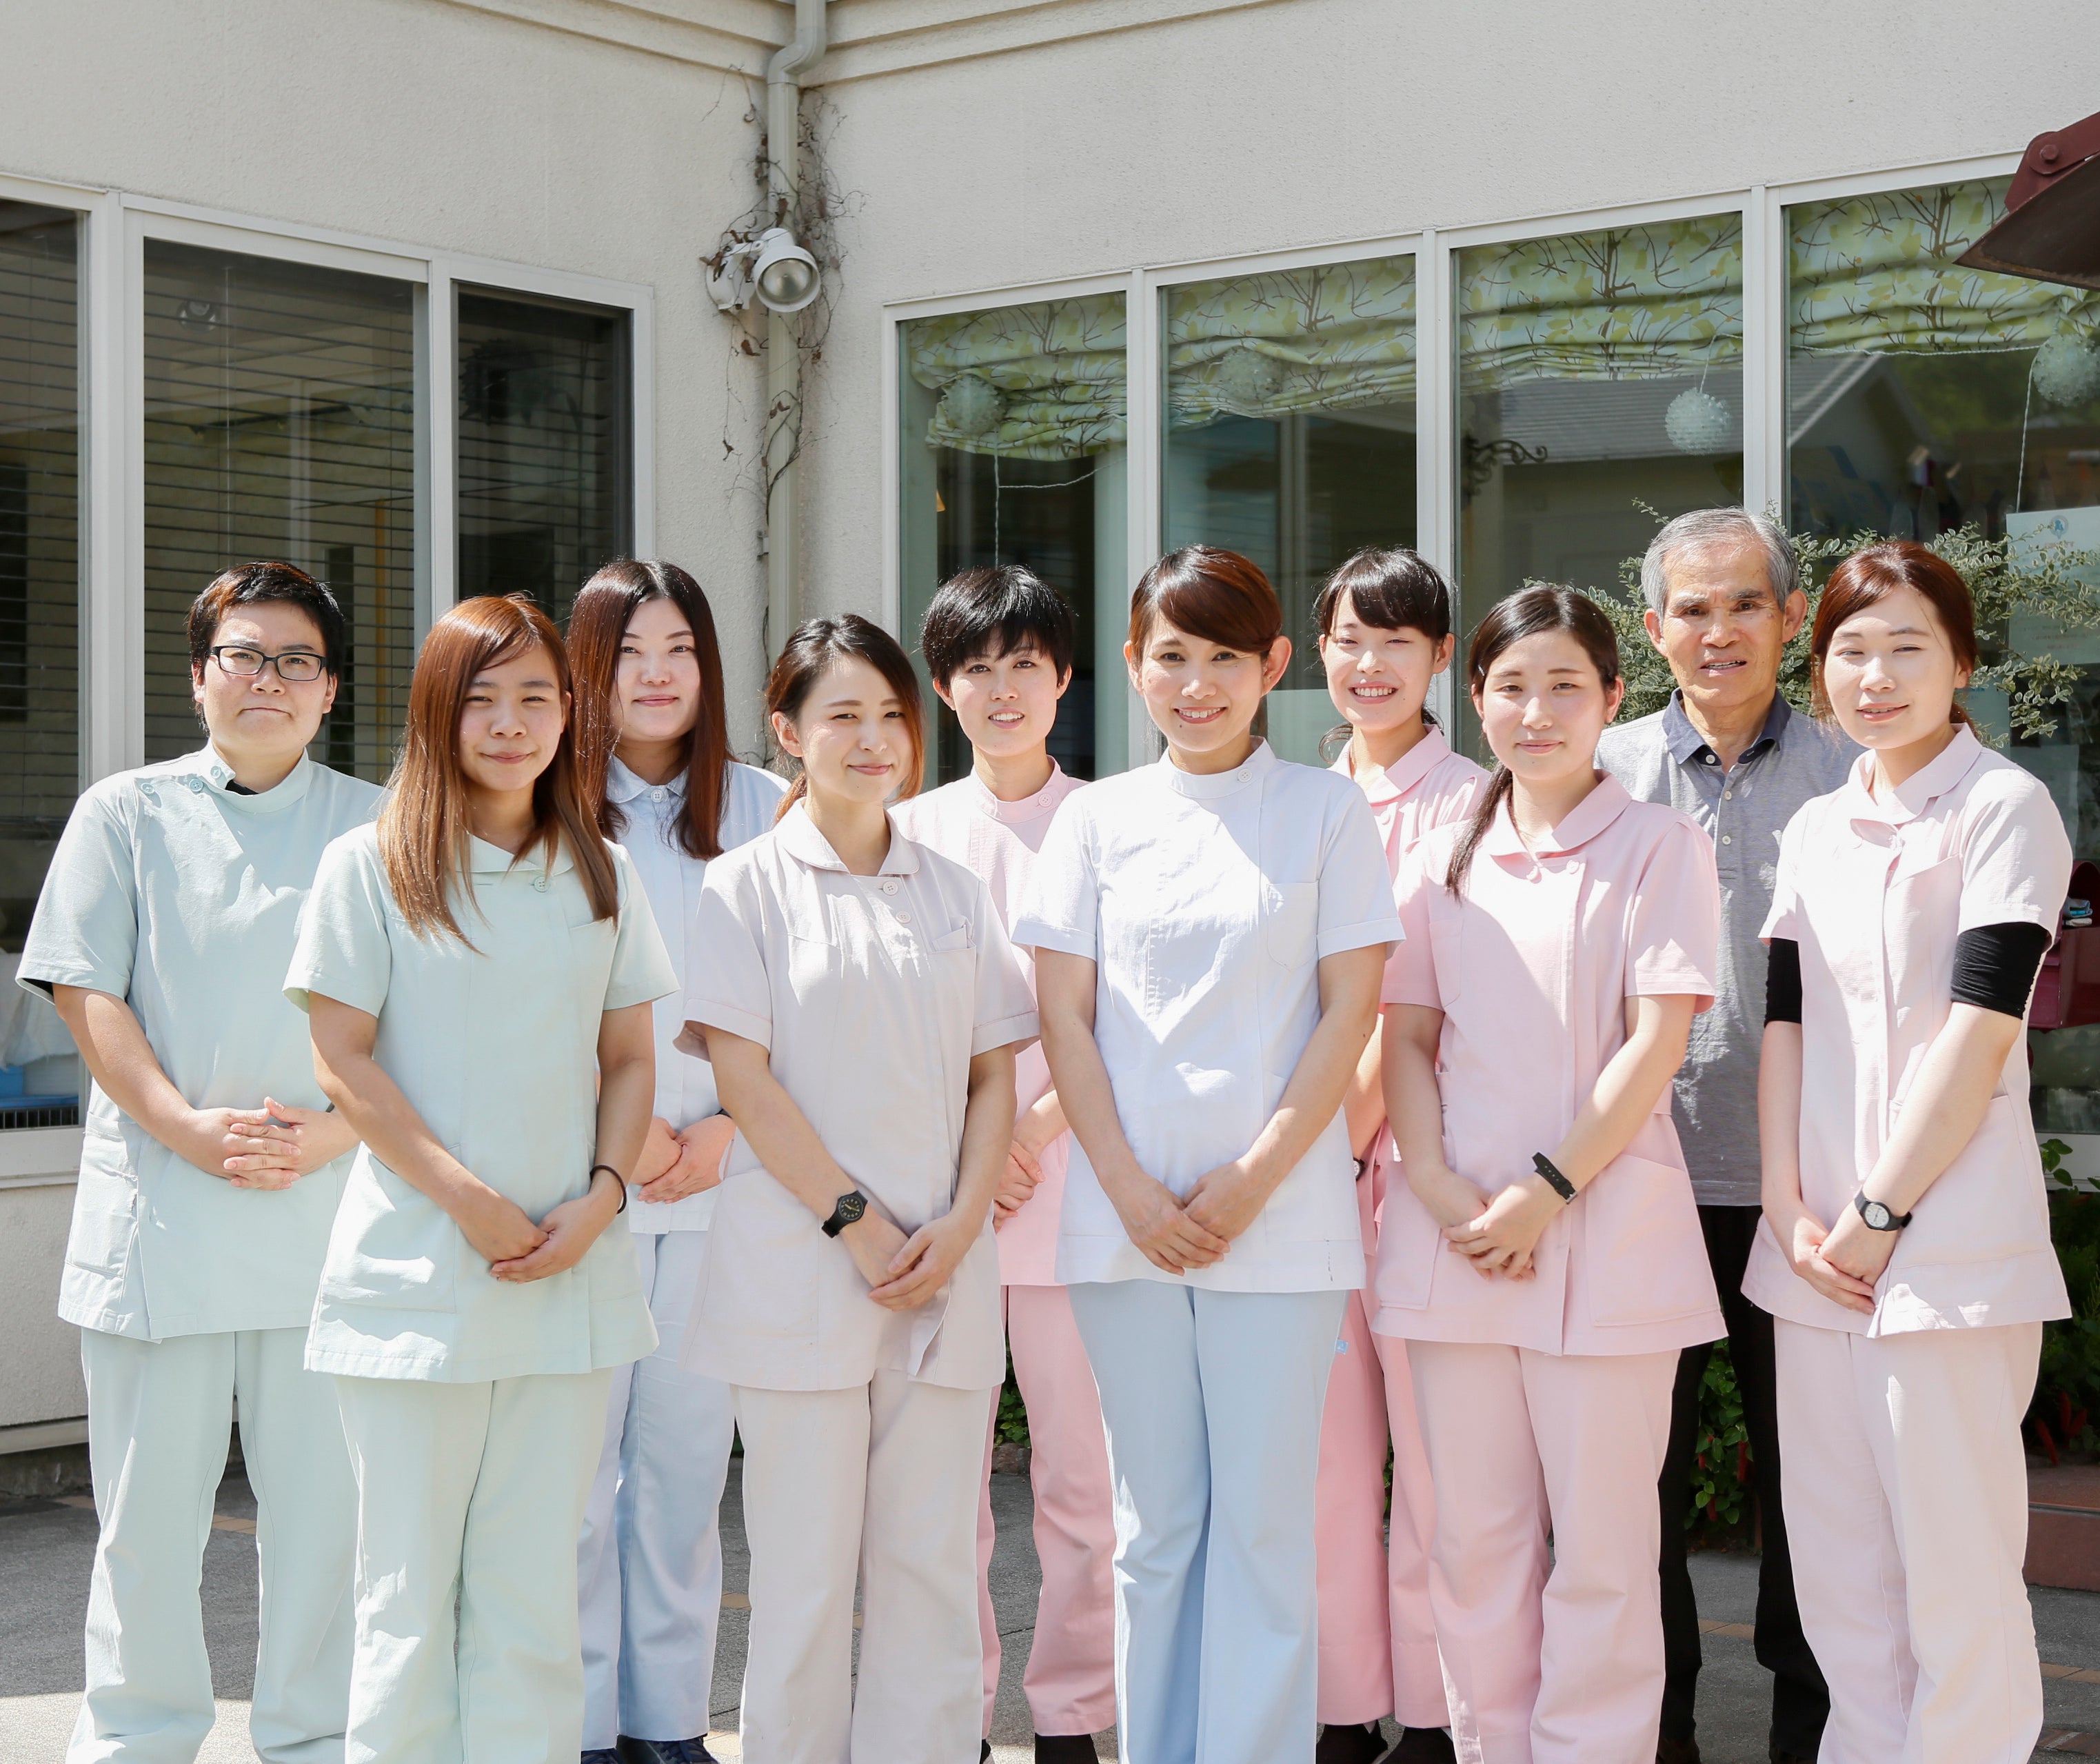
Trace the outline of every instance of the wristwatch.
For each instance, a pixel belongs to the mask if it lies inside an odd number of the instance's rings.
[[[845,1228],[860,1220],[867,1212],[868,1203],[864,1195],[856,1190],[847,1192],[838,1198],[832,1214],[821,1223],[821,1230],[829,1237],[836,1238]]]
[[[1892,1232],[1899,1231],[1911,1222],[1913,1214],[1896,1215],[1885,1203],[1867,1198],[1863,1191],[1855,1196],[1855,1207],[1868,1228],[1878,1231]]]

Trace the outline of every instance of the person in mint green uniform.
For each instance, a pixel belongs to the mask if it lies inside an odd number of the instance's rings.
[[[604,1434],[612,1370],[650,1354],[657,1343],[623,1208],[651,1120],[655,1081],[652,1002],[679,985],[628,855],[600,836],[577,772],[567,661],[554,626],[523,596],[469,599],[436,622],[418,657],[399,761],[377,823],[339,838],[323,858],[283,986],[309,1016],[320,1082],[362,1139],[328,1249],[305,1364],[333,1377],[358,1487],[357,1572],[347,1753],[353,1764],[536,1764],[580,1755],[585,1687],[578,1629],[577,1538]]]
[[[236,1397],[245,1470],[257,1497],[261,1589],[250,1735],[265,1764],[333,1764],[344,1757],[355,1493],[331,1381],[302,1368],[324,1249],[356,1139],[317,1085],[306,1022],[279,990],[303,904],[325,847],[373,816],[379,790],[306,758],[342,677],[345,621],[328,589],[289,564],[254,562],[225,572],[195,601],[188,621],[193,692],[210,739],[194,754],[104,779],[82,795],[59,843],[25,943],[17,979],[54,1000],[94,1078],[58,1310],[81,1329],[99,1538],[90,1586],[84,1695],[67,1764],[191,1764],[214,1719],[198,1582]]]

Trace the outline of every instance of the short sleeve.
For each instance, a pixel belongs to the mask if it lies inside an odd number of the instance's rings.
[[[626,851],[607,842],[619,875],[620,900],[616,937],[602,1010],[609,1011],[651,1002],[678,992],[679,984],[646,891],[639,886]]]
[[[973,1057],[999,1047],[1027,1044],[1039,1035],[1035,1002],[1026,977],[994,905],[989,890],[980,882],[976,901],[977,962],[971,1049]]]
[[[1803,930],[1799,916],[1799,854],[1812,803],[1797,811],[1781,833],[1772,903],[1758,935],[1764,940],[1783,939],[1799,943]]]
[[[1714,1002],[1720,925],[1720,902],[1717,867],[1711,838],[1689,818],[1672,811],[1670,824],[1651,853],[1635,886],[1628,924],[1624,995],[1629,997],[1695,996],[1698,1012],[1710,1009]]]
[[[762,942],[761,900],[757,873],[749,864],[716,860],[708,865],[687,939],[687,970],[684,1006],[686,1027],[676,1042],[682,1052],[707,1058],[705,1029],[712,1026],[770,1050],[772,1043],[772,993]]]
[[[1443,859],[1436,861],[1436,878],[1431,877],[1427,861],[1432,848],[1440,854],[1445,850],[1441,840],[1419,841],[1402,860],[1392,886],[1396,913],[1402,931],[1385,966],[1381,991],[1381,1004],[1417,1006],[1440,1010],[1445,1002],[1436,975],[1430,922],[1429,890],[1442,886]]]
[[[1339,798],[1342,809],[1330,829],[1318,879],[1317,955],[1321,958],[1352,949],[1393,944],[1405,935],[1396,910],[1392,881],[1374,817],[1361,791],[1352,786]]]
[[[311,995],[316,993],[377,1017],[390,987],[392,945],[386,906],[387,895],[376,844],[368,833],[353,833],[332,842],[323,853],[313,885],[302,909],[292,960],[283,988],[287,996],[301,1010],[311,1010]]]
[[[1012,927],[1012,941],[1023,946],[1098,959],[1099,878],[1093,860],[1090,816],[1080,802],[1074,802],[1057,816],[1032,869],[1026,897]]]
[[[1988,796],[1979,788],[1965,814],[1961,849],[1961,880],[1957,933],[1990,925],[2026,922],[2055,932],[2070,882],[2073,854],[2059,813],[2047,789],[2025,773],[2006,770],[1988,777]]]
[[[16,974],[17,983],[43,997],[55,985],[80,987],[128,998],[138,948],[139,931],[133,832],[113,791],[106,788],[85,795],[71,815],[52,858],[23,948]]]

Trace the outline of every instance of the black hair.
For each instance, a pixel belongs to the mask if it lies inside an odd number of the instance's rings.
[[[196,597],[188,612],[187,632],[192,666],[200,670],[208,659],[222,621],[238,606],[276,602],[295,606],[310,617],[320,632],[326,670],[340,679],[346,669],[347,643],[346,623],[340,606],[327,586],[295,566],[280,561],[257,561],[229,568],[219,575]]]
[[[1315,601],[1312,617],[1319,636],[1330,637],[1346,596],[1363,623],[1386,630],[1418,629],[1434,643],[1440,643],[1452,630],[1451,592],[1438,570],[1413,550],[1404,547],[1364,547],[1353,554],[1330,574]]]
[[[808,619],[792,632],[770,670],[765,690],[767,716],[781,715],[792,723],[799,717],[814,687],[833,663],[845,659],[860,659],[875,668],[897,696],[903,712],[913,758],[900,797],[915,795],[924,764],[924,738],[923,702],[917,679],[904,649],[888,631],[858,614]],[[807,774],[799,770],[776,813],[777,822],[807,794]]]
[[[964,665],[980,656],[999,657],[1032,643],[1048,657],[1061,680],[1072,670],[1075,637],[1075,616],[1063,596],[1024,565],[967,568],[948,579],[937,591],[922,621],[919,645],[933,679],[943,686]]]

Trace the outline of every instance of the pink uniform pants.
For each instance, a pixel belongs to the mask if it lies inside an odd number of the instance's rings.
[[[1004,1289],[1010,1352],[1030,1423],[1033,1533],[1041,1575],[1034,1638],[1022,1682],[1035,1732],[1047,1735],[1093,1734],[1114,1725],[1113,1558],[1115,1547],[1113,1499],[1098,1393],[1065,1287],[1012,1285]],[[987,1581],[995,1538],[987,1476],[978,1519],[980,1620],[984,1649],[984,1733],[990,1735],[1000,1672],[1001,1649]]]
[[[1935,1330],[1876,1337],[1777,1320],[1775,1335],[1783,1488],[1803,1629],[1830,1687],[1831,1711],[1819,1755],[1821,1764],[2018,1764],[2030,1757],[2043,1720],[2042,1686],[2023,1575],[2028,1495],[2019,1424],[2034,1389],[2041,1333],[2040,1324]]]
[[[1653,1492],[1665,1450],[1677,1353],[1558,1356],[1498,1344],[1413,1342],[1408,1350],[1436,1503],[1429,1586],[1459,1764],[1637,1764],[1656,1755],[1664,1669],[1658,1579],[1659,1509]]]

